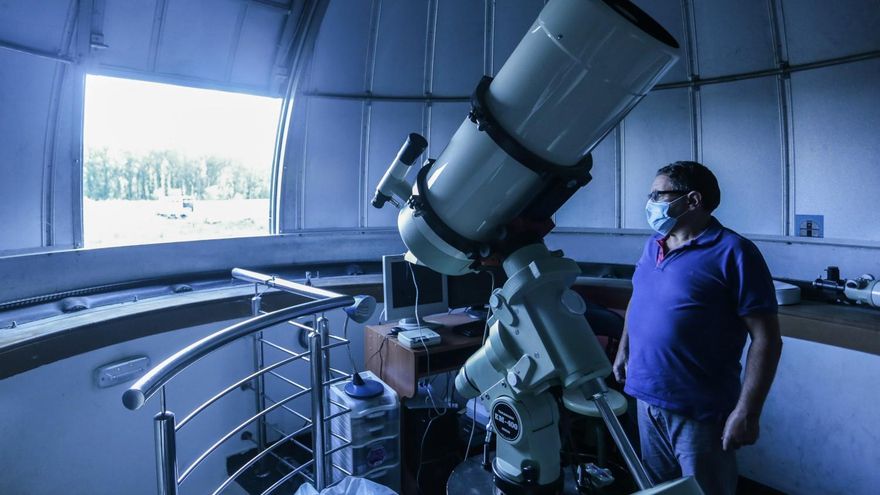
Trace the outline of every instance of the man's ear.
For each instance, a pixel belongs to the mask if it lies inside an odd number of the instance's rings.
[[[692,191],[687,194],[688,198],[687,201],[689,207],[701,207],[703,203],[701,193],[698,191]]]

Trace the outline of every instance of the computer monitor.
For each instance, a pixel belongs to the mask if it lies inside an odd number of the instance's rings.
[[[484,271],[480,272],[448,277],[449,309],[468,308],[468,313],[475,317],[486,317],[484,308],[488,303],[493,289],[502,287],[506,279],[504,273],[499,271],[495,274],[494,285],[492,276],[489,272]]]
[[[453,309],[458,308],[465,308],[473,306],[477,306],[481,307],[489,303],[489,298],[492,294],[492,275],[487,272],[480,272],[478,273],[470,273],[453,277],[449,277],[449,281],[447,284],[449,288],[449,307]],[[504,283],[500,283],[496,274],[495,287],[501,287]]]
[[[406,328],[429,327],[436,326],[424,321],[423,317],[429,315],[448,311],[447,288],[447,277],[426,267],[412,264],[404,260],[404,255],[385,255],[383,259],[383,284],[385,315],[387,321],[392,321],[400,320],[400,326]],[[416,322],[416,283],[418,287],[418,316],[422,321]]]

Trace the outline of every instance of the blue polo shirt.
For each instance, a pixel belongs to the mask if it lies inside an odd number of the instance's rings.
[[[627,393],[648,403],[699,420],[722,419],[734,408],[740,392],[741,358],[748,331],[741,317],[759,313],[776,313],[775,291],[769,270],[757,247],[750,241],[723,226],[713,217],[707,229],[684,246],[658,258],[660,235],[654,235],[647,243],[633,275],[633,292],[628,311],[629,354],[625,387]]]

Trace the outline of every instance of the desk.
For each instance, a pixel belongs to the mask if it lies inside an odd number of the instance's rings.
[[[436,322],[444,326],[436,330],[441,336],[441,342],[427,348],[420,347],[412,349],[400,344],[395,337],[389,336],[390,330],[397,324],[371,325],[364,328],[364,350],[365,366],[398,393],[401,398],[410,398],[416,394],[418,379],[430,375],[459,369],[471,355],[481,346],[482,335],[467,337],[454,333],[453,328],[474,321],[470,316],[460,313],[455,314],[443,314],[426,317],[427,321]]]

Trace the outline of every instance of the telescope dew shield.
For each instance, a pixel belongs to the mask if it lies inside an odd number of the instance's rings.
[[[644,13],[627,1],[597,0],[550,0],[483,95],[486,107],[505,132],[533,155],[558,166],[576,167],[611,129],[615,127],[678,59],[676,41]],[[490,244],[501,236],[504,228],[539,194],[546,183],[544,178],[512,157],[471,119],[465,119],[434,164],[426,181],[427,190],[419,191],[445,225],[460,236],[477,243]],[[398,226],[405,244],[414,257],[434,270],[453,275],[469,272],[474,259],[438,237],[413,208],[403,208],[398,219]]]
[[[576,164],[642,99],[676,61],[678,45],[667,32],[628,1],[553,0],[548,4],[493,81],[487,99],[495,118],[529,150],[551,162],[568,166]]]

